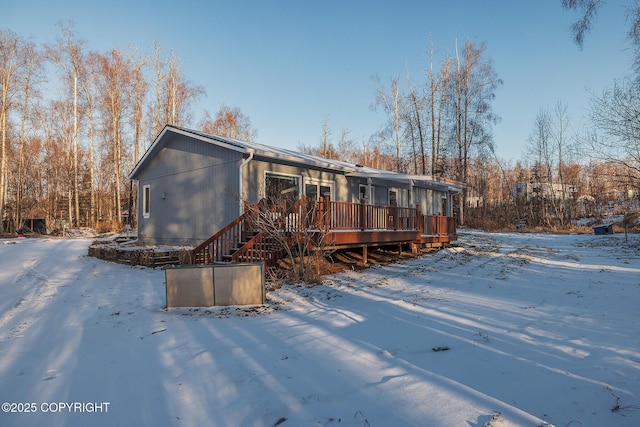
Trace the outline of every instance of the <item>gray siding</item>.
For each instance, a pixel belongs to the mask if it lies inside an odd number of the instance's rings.
[[[304,180],[310,179],[333,182],[334,184],[334,195],[333,199],[339,201],[350,201],[351,197],[349,184],[346,177],[342,174],[324,170],[315,169],[307,167],[276,163],[269,160],[256,158],[250,162],[243,174],[244,179],[243,184],[243,199],[248,201],[252,204],[256,203],[264,196],[265,176],[265,172],[270,172],[287,175],[292,175],[301,177],[301,187]],[[302,187],[299,194],[303,193]],[[356,196],[358,190],[356,185]]]
[[[345,201],[353,203],[360,203],[360,185],[367,185],[367,180],[364,178],[359,178],[353,177],[348,179],[346,186],[346,190],[348,195],[344,200]]]
[[[239,215],[239,166],[242,160],[242,154],[235,151],[178,134],[168,133],[163,146],[139,175],[139,184],[141,191],[145,185],[150,185],[150,218],[144,218],[141,195],[139,205],[138,237],[142,242],[154,244],[171,244],[198,245]]]
[[[359,177],[347,177],[343,174],[322,170],[311,169],[307,167],[275,163],[264,159],[254,159],[248,166],[244,177],[243,188],[245,189],[243,198],[251,203],[257,203],[264,194],[264,180],[265,172],[270,172],[322,180],[334,182],[334,195],[333,200],[357,203],[360,195],[359,190],[360,185],[367,185],[367,179]],[[410,200],[409,183],[397,182],[374,178],[372,184],[374,190],[373,205],[389,205],[389,192],[392,188],[396,190],[398,206],[407,207],[413,207],[419,203],[421,212],[430,215],[440,214],[450,215],[450,212],[443,212],[443,205],[442,198],[447,196],[447,192],[414,186],[413,201]]]
[[[420,206],[420,211],[426,215],[447,214],[446,212],[443,212],[443,207],[442,198],[447,195],[447,193],[431,189],[415,187],[414,190],[414,196],[417,202]]]

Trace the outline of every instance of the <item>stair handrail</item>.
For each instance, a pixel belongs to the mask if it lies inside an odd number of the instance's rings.
[[[250,217],[259,207],[264,201],[264,199],[246,209],[244,213],[232,221],[210,237],[194,249],[192,251],[192,259],[201,263],[204,264],[208,263],[210,257],[213,263],[222,261],[222,254],[218,249],[213,254],[208,252],[207,249],[212,245],[216,247],[215,243],[222,240],[222,238],[236,229],[236,227]],[[203,257],[196,256],[200,253],[202,253]]]
[[[260,248],[260,252],[258,256],[248,256],[249,251],[254,249],[263,243],[264,234],[260,232],[254,236],[240,248],[231,255],[232,262],[238,262],[241,260],[249,262],[258,261],[264,261],[268,264],[267,260],[268,256],[264,248]]]
[[[232,261],[237,263],[240,258],[248,259],[247,253],[260,245],[264,244],[265,235],[264,230],[261,230],[240,248],[232,254]],[[306,206],[306,197],[302,196],[288,209],[277,219],[277,228],[283,230],[287,233],[293,232],[295,234],[299,231],[300,219],[296,222],[296,226],[295,230],[286,229],[286,222],[288,217],[297,210]],[[259,259],[263,260],[269,266],[273,265],[277,260],[272,257],[275,252],[278,259],[282,254],[283,248],[281,247],[271,252],[263,247],[259,249],[260,253]],[[254,206],[255,209],[260,209],[260,203]],[[290,244],[291,238],[287,238],[288,244]]]

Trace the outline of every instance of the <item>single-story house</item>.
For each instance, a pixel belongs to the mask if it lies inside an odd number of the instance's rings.
[[[438,241],[444,242],[455,239],[452,196],[463,188],[463,184],[449,180],[429,176],[401,174],[319,157],[285,149],[208,134],[198,131],[166,125],[130,174],[129,179],[139,181],[138,237],[141,242],[152,244],[175,244],[196,246],[216,233],[243,214],[244,207],[275,194],[294,202],[304,195],[309,200],[329,199],[333,202],[407,208],[423,216],[444,218],[454,225],[437,233],[429,227],[425,227],[412,223],[411,228],[420,231],[420,235],[440,234]],[[358,228],[365,233],[365,227],[362,223]],[[373,237],[369,236],[368,241],[373,244]]]

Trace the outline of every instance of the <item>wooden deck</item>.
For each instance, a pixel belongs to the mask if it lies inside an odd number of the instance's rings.
[[[195,263],[202,263],[248,261],[263,261],[268,265],[274,265],[283,254],[281,239],[269,237],[269,233],[264,231],[264,221],[270,222],[271,235],[274,229],[279,230],[291,241],[302,238],[315,240],[312,247],[322,250],[330,250],[362,247],[366,258],[366,248],[376,246],[398,245],[401,249],[403,245],[410,245],[412,251],[416,251],[421,247],[438,247],[445,246],[457,239],[455,218],[439,215],[423,215],[418,206],[413,208],[392,206],[379,206],[367,204],[363,201],[356,203],[330,201],[328,195],[318,201],[310,202],[303,198],[288,209],[276,209],[272,206],[266,210],[263,202],[247,209],[245,213],[195,249],[192,257]]]
[[[378,206],[367,204],[363,201],[359,203],[337,202],[331,201],[326,197],[318,202],[315,214],[315,223],[327,231],[324,243],[329,246],[344,247],[401,243],[408,243],[420,245],[445,245],[457,239],[455,218],[438,215],[434,216],[422,214],[418,206],[411,208],[392,206]]]

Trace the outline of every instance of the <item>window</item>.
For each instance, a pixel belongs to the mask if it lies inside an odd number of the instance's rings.
[[[305,179],[305,194],[309,200],[316,200],[326,195],[328,195],[332,200],[334,199],[333,190],[333,182],[314,179]]]
[[[366,203],[371,204],[372,204],[373,197],[372,197],[375,192],[374,191],[374,187],[368,185],[364,185],[362,183],[359,187],[359,198],[360,200],[364,199]],[[373,194],[369,194],[369,188],[371,188],[371,193]]]
[[[307,184],[309,183],[305,184],[305,196],[306,194],[308,200],[313,201],[314,201],[318,200],[320,196],[318,194],[318,189],[316,184]]]
[[[293,175],[281,175],[267,172],[265,175],[265,196],[268,202],[273,203],[282,201],[286,201],[287,206],[290,206],[296,202],[300,197],[300,177]]]
[[[145,185],[143,188],[143,204],[142,202],[143,210],[143,217],[145,218],[149,218],[150,216],[150,185]]]

